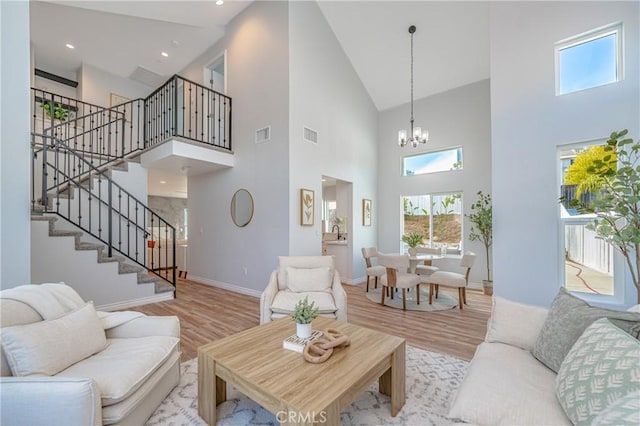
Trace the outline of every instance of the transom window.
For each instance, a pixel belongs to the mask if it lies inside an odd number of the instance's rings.
[[[424,153],[403,157],[403,176],[408,176],[432,173],[454,170],[460,170],[463,168],[462,155],[462,147],[455,147],[442,150]]]
[[[556,94],[561,95],[581,90],[604,85],[622,80],[622,24],[618,23],[558,42],[555,47],[556,59]]]
[[[462,250],[462,193],[450,193],[446,194],[428,194],[402,197],[403,225],[402,235],[415,234],[423,235],[422,246],[435,247],[445,247],[448,254],[460,254]]]

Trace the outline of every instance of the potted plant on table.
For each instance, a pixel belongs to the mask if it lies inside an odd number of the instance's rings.
[[[296,335],[300,338],[309,338],[312,333],[312,322],[318,315],[318,309],[315,305],[315,302],[308,303],[308,297],[305,297],[303,300],[299,300],[296,304],[293,312],[290,317],[296,322]]]
[[[402,241],[409,245],[409,254],[413,256],[417,253],[416,252],[415,248],[423,242],[423,235],[422,235],[418,233],[410,233],[402,236]]]
[[[479,241],[483,243],[485,247],[487,275],[487,279],[482,281],[484,294],[493,295],[493,282],[491,278],[490,259],[490,249],[492,245],[492,204],[490,194],[484,194],[482,191],[478,191],[478,200],[471,205],[471,213],[466,216],[472,224],[469,235],[469,241]]]

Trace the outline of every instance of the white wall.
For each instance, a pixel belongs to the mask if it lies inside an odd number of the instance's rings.
[[[270,272],[277,266],[277,256],[288,254],[289,195],[288,142],[289,73],[288,10],[285,2],[254,2],[235,18],[227,27],[225,37],[209,49],[179,74],[193,81],[202,82],[203,68],[227,48],[227,92],[233,101],[232,146],[236,157],[234,167],[223,171],[188,177],[189,236],[188,272],[190,278],[256,295],[260,294],[267,284]],[[253,219],[245,228],[235,227],[230,216],[230,205],[233,194],[240,188],[245,188],[252,194],[255,206]],[[254,144],[255,130],[271,125],[271,140],[260,144]]]
[[[30,56],[29,33],[29,2],[11,2],[1,1],[0,6],[0,206],[0,288],[9,288],[30,282],[30,148],[29,144],[30,122]]]
[[[403,218],[401,196],[440,193],[463,192],[464,215],[470,213],[470,206],[476,199],[478,190],[491,193],[491,133],[490,88],[489,79],[414,101],[415,124],[429,131],[430,139],[427,144],[414,148],[407,146],[400,148],[397,142],[397,130],[409,128],[410,107],[408,103],[379,113],[379,165],[378,194],[380,201],[378,221],[379,235],[379,250],[383,252],[399,252],[401,248],[401,232]],[[463,149],[463,170],[403,177],[402,172],[402,156],[432,151],[461,145]],[[466,216],[463,222],[463,249],[474,251],[478,255],[470,277],[471,283],[477,283],[486,278],[484,247],[480,242],[468,242],[469,224]],[[452,257],[435,263],[447,268],[455,268],[459,263],[459,258]]]
[[[633,2],[494,2],[491,6],[490,28],[492,136],[492,179],[494,203],[494,290],[497,295],[519,301],[548,306],[560,287],[559,220],[557,163],[557,145],[606,137],[612,131],[627,128],[635,140],[640,137],[639,39],[639,2]],[[624,22],[625,46],[625,78],[622,82],[556,97],[554,83],[554,42],[618,21]],[[627,285],[625,304],[631,304],[637,299],[632,285]]]
[[[377,236],[375,223],[370,227],[362,227],[362,198],[372,199],[374,223],[377,217],[378,199],[376,192],[377,162],[377,110],[319,8],[315,2],[290,2],[289,7],[290,82],[289,86],[290,150],[289,225],[290,255],[321,255],[321,213],[322,175],[328,176],[352,183],[351,209],[348,213],[349,250],[351,254],[352,267],[349,276],[341,278],[348,280],[365,280],[365,266],[361,254],[361,247],[376,245]],[[313,189],[316,195],[315,206],[315,222],[313,227],[301,226],[299,218],[299,192],[301,188]],[[317,145],[303,141],[303,125],[319,132],[319,141]]]
[[[157,87],[150,87],[130,79],[121,77],[110,73],[99,68],[83,63],[77,74],[79,83],[77,91],[80,100],[97,105],[108,107],[110,104],[110,94],[113,93],[131,99],[143,98],[149,95]]]

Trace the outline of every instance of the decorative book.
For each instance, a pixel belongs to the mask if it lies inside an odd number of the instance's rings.
[[[314,330],[309,338],[300,338],[295,334],[283,340],[283,348],[286,349],[301,353],[303,352],[304,348],[308,342],[315,340],[323,336],[323,332],[318,330]]]

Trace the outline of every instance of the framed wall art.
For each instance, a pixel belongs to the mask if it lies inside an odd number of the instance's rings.
[[[371,226],[372,205],[370,199],[363,199],[362,202],[362,225],[365,226]]]
[[[300,224],[303,226],[314,226],[314,206],[315,200],[314,191],[309,189],[300,189]]]

